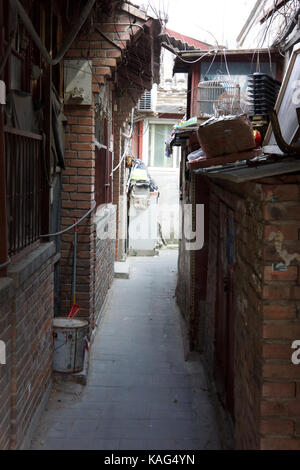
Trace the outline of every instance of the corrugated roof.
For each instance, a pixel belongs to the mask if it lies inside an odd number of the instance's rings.
[[[167,28],[164,28],[162,32],[162,36],[165,36],[167,41],[169,40],[173,46],[179,49],[180,50],[193,49],[210,50],[213,46],[202,41],[200,41]]]

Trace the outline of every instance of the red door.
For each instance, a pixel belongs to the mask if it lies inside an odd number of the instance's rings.
[[[234,321],[233,298],[234,268],[234,212],[220,200],[219,219],[220,221],[218,251],[217,300],[215,331],[215,368],[217,383],[223,403],[233,417],[234,413]]]

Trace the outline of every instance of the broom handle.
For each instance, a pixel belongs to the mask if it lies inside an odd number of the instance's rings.
[[[77,251],[77,227],[74,227],[74,240],[73,259],[73,270],[72,289],[72,304],[75,305],[76,303],[76,271]],[[74,223],[76,223],[78,219],[74,219]]]

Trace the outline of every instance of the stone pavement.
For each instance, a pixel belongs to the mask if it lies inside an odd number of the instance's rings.
[[[185,362],[178,310],[174,297],[177,267],[177,251],[165,250],[155,257],[130,258],[130,280],[114,279],[102,324],[99,328],[92,346],[87,386],[68,382],[56,387],[35,433],[31,448],[38,449],[163,450],[185,450],[220,449],[220,444],[212,399],[213,395],[208,388],[200,361]]]

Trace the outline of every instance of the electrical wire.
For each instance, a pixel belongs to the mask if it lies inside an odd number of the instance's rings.
[[[203,54],[199,57],[196,59],[191,61],[184,59],[178,54],[176,54],[179,59],[183,62],[189,64],[194,64],[201,61],[203,58],[209,55],[214,52],[216,53],[219,51],[216,52],[216,49],[212,49],[207,52]]]
[[[11,259],[10,258],[4,263],[0,264],[0,270],[1,270],[3,269],[11,263]]]
[[[86,217],[92,213],[96,206],[96,201],[94,201],[92,206],[91,209],[75,223],[63,230],[55,233],[45,234],[40,235],[41,238],[52,237],[54,236],[58,236],[65,233],[69,231],[73,228],[80,224]]]
[[[75,223],[63,230],[59,232],[46,234],[43,234],[38,237],[42,238],[46,238],[56,236],[58,236],[67,232],[78,225],[95,209],[96,205],[96,201],[94,201],[91,209]],[[11,263],[11,259],[9,258],[5,263],[1,264],[0,265],[0,270],[4,268]]]
[[[217,48],[213,48],[199,57],[195,60],[190,61],[183,58],[179,52],[174,48],[168,36],[168,34],[165,34],[169,46],[172,50],[173,52],[179,59],[180,60],[185,63],[192,64],[196,63],[202,60],[203,58],[211,53],[219,50],[219,46],[218,42],[214,36],[211,32],[209,32],[214,38],[216,42]],[[156,16],[160,23],[163,31],[166,31],[166,26],[163,21],[163,20],[160,15],[157,11],[156,8],[151,5],[150,6],[150,2],[148,3],[150,7]]]

